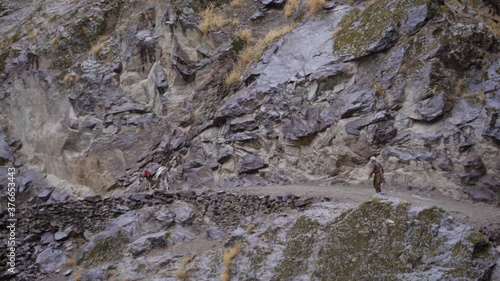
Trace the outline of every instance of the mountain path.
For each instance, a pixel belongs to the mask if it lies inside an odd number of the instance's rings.
[[[473,227],[478,230],[486,226],[492,226],[497,229],[500,229],[500,208],[494,205],[481,202],[474,202],[470,200],[456,200],[442,195],[419,191],[409,190],[391,186],[382,188],[387,197],[392,197],[407,201],[411,203],[415,206],[426,207],[431,207],[435,206],[444,209],[448,214],[462,222]],[[302,197],[328,197],[334,202],[346,204],[359,204],[368,201],[375,193],[374,188],[367,185],[339,185],[328,186],[308,185],[263,186],[257,186],[244,188],[226,189],[227,191],[252,195],[270,195],[274,196],[290,194]]]

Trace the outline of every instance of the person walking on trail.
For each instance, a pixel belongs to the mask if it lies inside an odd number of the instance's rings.
[[[372,164],[372,170],[369,176],[370,179],[374,173],[374,176],[375,174],[373,181],[373,185],[375,189],[378,194],[384,194],[381,190],[381,185],[384,181],[384,170],[381,164],[377,161],[375,157],[372,156],[370,159],[370,163]]]

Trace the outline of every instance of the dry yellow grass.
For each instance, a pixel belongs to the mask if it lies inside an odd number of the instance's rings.
[[[264,38],[259,44],[262,44],[266,46],[268,45],[277,39],[288,33],[293,30],[296,26],[295,22],[294,24],[290,24],[275,28],[268,32]]]
[[[240,239],[233,247],[226,250],[223,254],[223,262],[225,267],[223,272],[220,277],[221,281],[229,281],[230,279],[230,268],[232,261],[238,254],[241,250],[242,245],[242,241]]]
[[[186,280],[188,276],[187,273],[187,271],[185,267],[186,266],[182,266],[176,273],[176,277],[181,280]]]
[[[250,223],[252,224],[249,224],[246,231],[247,231],[247,234],[251,234],[254,229],[256,225],[254,223]]]
[[[480,104],[484,105],[486,100],[486,96],[485,92],[481,89],[479,92],[473,93],[468,93],[464,95],[464,97],[469,98],[475,102],[479,104]]]
[[[185,257],[183,260],[185,265],[191,263],[194,259],[196,256],[196,254],[193,254],[195,255]]]
[[[92,52],[94,55],[98,53],[99,52],[101,48],[103,43],[107,41],[109,37],[105,35],[101,36],[99,36],[94,44],[92,48]]]
[[[455,88],[455,95],[457,96],[461,96],[463,93],[465,86],[463,79],[460,79],[456,81]]]
[[[234,246],[226,250],[223,255],[223,262],[226,267],[229,267],[232,261],[237,255],[240,251],[242,246],[242,242],[240,239]]]
[[[337,35],[344,29],[342,28],[339,28],[335,29],[332,33],[332,37],[335,37],[333,38],[337,37]]]
[[[242,40],[248,45],[252,44],[254,41],[253,34],[252,36],[252,31],[249,29],[242,29],[244,30],[240,30],[237,34],[238,37]]]
[[[326,3],[326,0],[307,0],[305,4],[306,8],[309,12],[310,13],[314,15],[314,14],[318,14],[324,7]]]
[[[73,259],[69,258],[68,258],[65,264],[66,267],[73,267],[77,264],[76,263]]]
[[[200,16],[202,20],[199,26],[199,29],[204,33],[208,33],[206,32],[217,30],[223,27],[227,24],[233,22],[227,18],[227,16],[222,15],[217,9],[213,7],[209,7],[200,13]]]
[[[108,270],[107,273],[106,272],[108,278],[113,276],[116,275],[117,271],[118,270],[110,269],[112,270]]]
[[[228,268],[225,268],[223,273],[222,273],[220,277],[221,281],[230,281],[230,273]]]
[[[267,33],[265,37],[252,46],[247,46],[241,53],[235,65],[229,74],[226,79],[226,84],[231,85],[239,81],[241,77],[251,64],[255,63],[262,55],[267,46],[275,40],[289,32],[295,28],[296,24],[294,23],[276,28]]]
[[[370,0],[367,5],[366,7],[369,7],[381,1],[379,0]]]
[[[38,31],[37,29],[33,29],[32,31],[27,34],[27,38],[30,40],[34,40],[37,36],[38,35]]]
[[[71,75],[73,74],[69,73],[65,75],[63,79],[63,83],[65,86],[66,87],[71,87],[80,81],[80,75],[76,74],[77,75]]]
[[[374,86],[376,93],[382,93],[384,90],[382,84],[380,82],[376,82],[375,81]]]
[[[69,73],[65,75],[63,79],[63,82],[66,87],[69,87],[71,84],[73,79],[71,75],[71,73],[70,75]]]
[[[293,13],[299,9],[300,5],[300,0],[288,0],[285,5],[284,9],[284,13],[286,17],[289,17],[294,14]]]
[[[243,5],[243,0],[233,0],[230,2],[230,6],[235,7],[239,7]]]
[[[81,281],[81,274],[86,270],[83,268],[78,268],[74,271],[73,275],[74,273],[74,281]]]
[[[34,28],[31,24],[27,24],[25,27],[25,29],[28,40],[32,41],[33,40],[38,36],[38,29]]]

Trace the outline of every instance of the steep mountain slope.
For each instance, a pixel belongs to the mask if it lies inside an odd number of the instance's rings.
[[[257,1],[64,0],[0,1],[0,187],[6,187],[7,167],[17,167],[19,236],[17,280],[329,280],[333,277],[343,280],[435,280],[494,280],[498,275],[498,222],[490,222],[489,238],[451,218],[439,208],[413,206],[396,198],[376,197],[367,202],[363,193],[353,204],[340,203],[319,193],[299,199],[289,193],[272,196],[193,191],[198,188],[237,188],[246,186],[297,183],[314,193],[309,183],[367,185],[367,159],[375,154],[385,167],[387,183],[396,189],[442,194],[459,200],[468,197],[494,204],[486,213],[494,212],[500,198],[500,120],[500,78],[498,1],[385,0],[371,1],[300,1],[265,0]],[[181,192],[134,193],[146,187],[138,178],[144,168],[157,169],[160,165],[167,166],[169,188]],[[0,253],[6,254],[7,212],[1,213]],[[6,193],[2,190],[0,205],[4,210]],[[85,197],[77,202],[68,197]]]

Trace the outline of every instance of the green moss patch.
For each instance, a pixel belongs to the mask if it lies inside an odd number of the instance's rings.
[[[478,232],[472,232],[467,238],[468,241],[472,243],[473,247],[473,252],[472,254],[473,258],[480,258],[487,257],[489,254],[489,250],[490,252],[491,245],[488,241],[484,236],[484,235]]]
[[[68,28],[69,37],[57,38],[57,46],[51,51],[52,59],[52,67],[59,70],[64,71],[70,68],[73,63],[73,57],[78,54],[88,51],[100,36],[104,34],[109,27],[108,22],[110,18],[116,16],[119,12],[123,4],[123,0],[111,0],[100,3],[100,7],[103,13],[88,15],[81,17],[71,25]]]
[[[122,256],[124,247],[129,241],[127,234],[122,230],[118,230],[115,235],[98,240],[83,257],[78,262],[79,265],[88,266],[94,266],[99,264],[103,262],[119,260]]]
[[[297,220],[289,232],[287,238],[286,248],[284,249],[283,258],[275,269],[275,273],[271,280],[292,280],[294,277],[307,272],[308,260],[312,253],[314,242],[319,226],[318,222],[308,218],[301,216]]]
[[[270,228],[266,229],[262,235],[262,237],[263,237],[269,241],[274,242],[277,240],[277,235],[279,231],[279,229],[278,227],[272,228],[274,227],[268,227]]]
[[[406,9],[412,7],[427,4],[430,0],[402,0],[398,1],[390,0],[384,0],[374,4],[369,7],[363,12],[354,10],[347,14],[342,20],[340,24],[343,28],[337,36],[333,47],[334,51],[343,54],[349,54],[358,57],[365,55],[367,50],[371,44],[382,38],[385,30],[392,26],[395,27],[403,20],[406,14]]]
[[[7,64],[7,59],[19,56],[19,51],[11,48],[6,48],[8,49],[0,50],[0,72],[2,72],[4,71]]]

